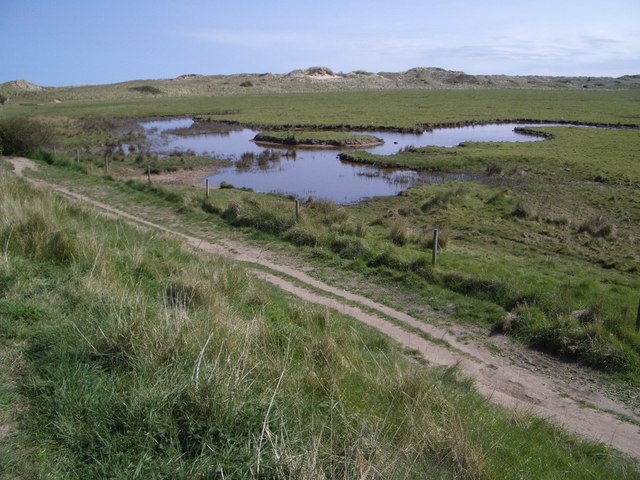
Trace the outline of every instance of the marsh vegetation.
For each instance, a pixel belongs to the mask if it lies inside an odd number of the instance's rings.
[[[638,478],[636,466],[605,448],[579,442],[536,418],[490,406],[456,370],[428,370],[383,337],[333,312],[301,304],[256,280],[237,265],[218,259],[202,261],[165,238],[155,238],[2,175],[0,272],[2,349],[15,369],[2,369],[5,405],[29,405],[18,420],[19,434],[1,445],[0,465],[5,471],[55,477],[126,476],[353,477],[378,474],[388,478],[512,478],[526,471],[531,478]],[[135,158],[145,149],[112,161],[105,177],[104,149],[135,138],[137,133],[110,128],[92,117],[201,113],[208,118],[277,129],[293,127],[417,129],[447,123],[516,119],[638,125],[638,92],[482,91],[391,91],[196,99],[126,100],[119,102],[67,103],[38,109],[40,123],[54,124],[58,153],[44,158],[39,175],[120,204],[167,212],[206,235],[243,235],[259,245],[273,247],[322,271],[336,270],[355,282],[391,285],[397,298],[411,295],[458,324],[502,332],[546,352],[605,372],[637,408],[640,337],[634,325],[638,299],[640,148],[638,131],[558,127],[534,127],[549,139],[533,143],[466,143],[458,148],[412,147],[388,157],[352,151],[349,159],[377,167],[384,164],[441,174],[466,174],[465,180],[413,187],[400,194],[344,206],[316,198],[304,199],[297,221],[292,198],[225,188],[205,194],[195,189],[171,189],[147,183]],[[154,159],[155,164],[185,169],[203,160],[188,154]],[[441,229],[438,266],[431,266],[431,231]],[[1,115],[16,118],[34,108],[7,105]],[[255,153],[232,166],[237,170],[258,163]],[[80,162],[74,161],[75,148],[82,149]]]

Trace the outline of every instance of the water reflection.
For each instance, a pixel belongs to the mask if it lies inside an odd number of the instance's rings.
[[[344,204],[354,203],[369,197],[395,195],[411,186],[466,179],[468,175],[429,175],[409,170],[395,169],[381,169],[376,167],[342,162],[337,158],[338,149],[308,149],[264,148],[251,141],[258,132],[245,128],[213,134],[189,135],[175,135],[171,131],[190,128],[194,123],[192,119],[172,119],[142,123],[150,143],[151,152],[162,154],[175,151],[192,151],[199,154],[233,159],[235,164],[208,178],[210,184],[218,184],[224,181],[237,187],[250,188],[259,192],[276,192],[295,195],[300,198],[314,197]],[[539,137],[525,135],[514,131],[516,124],[500,124],[439,129],[418,134],[390,132],[356,132],[381,138],[385,144],[365,149],[374,154],[388,155],[410,147],[430,146],[453,147],[465,142],[522,142],[541,141]]]

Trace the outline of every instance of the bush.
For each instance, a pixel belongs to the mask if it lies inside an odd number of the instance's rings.
[[[42,123],[26,117],[9,119],[0,124],[0,151],[6,155],[31,155],[44,148],[50,146],[53,142],[53,132],[48,126]]]
[[[240,85],[242,87],[252,87],[254,86],[252,82],[248,80],[241,82]]]
[[[147,85],[143,85],[143,86],[130,87],[130,89],[129,90],[142,93],[146,93],[156,95],[161,94],[164,92],[156,87]]]

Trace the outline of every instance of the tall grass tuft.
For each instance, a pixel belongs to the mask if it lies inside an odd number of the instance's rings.
[[[397,245],[402,246],[408,243],[410,236],[406,220],[402,218],[397,218],[391,225],[390,229],[389,236],[393,243]]]
[[[602,215],[598,215],[588,219],[578,227],[578,233],[582,233],[585,232],[592,236],[608,239],[615,237],[615,226]]]

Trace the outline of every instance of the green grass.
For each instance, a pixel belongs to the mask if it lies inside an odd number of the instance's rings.
[[[295,222],[291,199],[227,189],[216,191],[203,203],[201,192],[173,190],[103,179],[99,155],[75,165],[60,155],[42,168],[45,178],[83,189],[95,188],[106,201],[145,208],[161,223],[170,215],[176,229],[189,224],[203,236],[247,234],[257,243],[302,256],[323,272],[336,271],[358,282],[393,286],[402,298],[412,296],[459,321],[498,329],[539,348],[611,372],[620,385],[637,386],[640,366],[640,339],[634,328],[637,305],[640,225],[638,130],[603,130],[565,127],[539,129],[553,136],[548,141],[523,144],[469,143],[457,149],[419,148],[386,158],[352,152],[356,161],[403,166],[431,171],[466,173],[469,181],[412,189],[397,197],[376,199],[346,208],[318,201],[303,206],[301,221]],[[56,126],[66,148],[105,142],[109,129],[86,127],[104,116],[192,115],[268,128],[391,128],[411,130],[434,125],[524,119],[600,124],[640,124],[637,110],[639,91],[535,91],[517,90],[449,91],[445,90],[262,95],[230,97],[133,99],[104,102],[68,102],[56,105],[2,107],[0,117],[36,113]],[[48,233],[37,240],[55,242],[53,258],[38,258],[38,244],[7,242],[11,249],[24,249],[31,259],[61,269],[80,254],[75,233],[64,235],[46,223],[37,220],[21,227],[21,236],[40,229]],[[511,438],[504,432],[490,434],[529,450],[528,440],[539,441],[539,452],[521,455],[505,453],[503,464],[475,443],[470,459],[480,450],[486,461],[470,476],[500,478],[503,472],[513,472],[528,459],[550,454],[550,446],[528,430],[524,439]],[[433,227],[448,235],[436,269],[430,266],[430,240]],[[421,467],[435,476],[462,472],[466,467],[420,460]],[[339,436],[355,441],[362,423],[351,429],[343,426]],[[136,164],[129,159],[113,163],[114,176]],[[468,396],[451,408],[471,417],[482,415],[465,409]],[[332,449],[326,446],[323,471],[332,473]],[[180,158],[158,162],[158,168],[180,167]],[[273,387],[280,375],[277,368],[265,382]],[[470,439],[479,430],[463,422]],[[398,451],[398,443],[390,442],[380,449]],[[297,418],[301,411],[287,411],[282,418]],[[173,295],[169,282],[156,290]],[[363,395],[362,405],[380,400]],[[603,478],[616,478],[617,473],[598,473]],[[10,351],[19,350],[21,340],[15,340]],[[289,318],[286,308],[273,315]],[[536,470],[530,478],[543,477],[544,473]],[[301,341],[311,345],[314,340],[305,336]],[[305,439],[323,437],[309,432]],[[280,298],[266,303],[288,303]],[[112,233],[94,233],[108,239]],[[369,368],[365,360],[352,360]],[[117,282],[109,276],[105,284]],[[269,291],[269,299],[279,296]]]
[[[638,335],[633,330],[638,258],[636,241],[640,220],[636,191],[640,180],[640,138],[636,130],[565,128],[538,128],[550,139],[532,143],[469,143],[457,148],[419,148],[384,157],[358,152],[342,154],[347,159],[387,166],[400,166],[432,171],[465,172],[478,183],[447,187],[424,187],[393,199],[381,199],[350,208],[341,220],[330,218],[319,208],[307,209],[302,222],[293,225],[290,206],[264,196],[244,197],[216,192],[205,209],[222,214],[231,225],[269,234],[315,253],[330,264],[400,280],[407,288],[426,290],[430,302],[446,309],[452,301],[458,318],[500,328],[509,311],[522,321],[509,323],[509,332],[532,344],[610,371],[637,372],[639,365]],[[605,124],[633,123],[633,109],[640,99],[635,91],[599,92],[559,91],[437,91],[362,92],[251,96],[203,99],[198,108],[208,107],[225,114],[210,117],[253,124],[266,124],[280,128],[303,125],[414,128],[419,125],[523,118]],[[429,231],[435,227],[448,230],[451,244],[434,272],[429,265]],[[105,114],[99,104],[61,104],[46,108],[51,112],[61,107],[73,115],[84,115],[76,107],[87,108],[96,115]],[[193,108],[193,99],[163,99],[153,108]],[[179,168],[179,160],[153,160],[154,171]],[[575,320],[575,312],[582,310],[598,312],[586,323]],[[113,107],[132,114],[130,101],[113,103]],[[321,131],[312,135],[317,140],[345,134]],[[177,199],[181,209],[191,210],[197,202]],[[273,132],[279,138],[289,138],[291,132]],[[296,131],[297,141],[310,135]],[[427,121],[418,122],[419,112]]]
[[[502,187],[470,183],[421,187],[392,198],[381,198],[347,208],[319,201],[304,205],[301,221],[296,223],[293,202],[285,197],[253,194],[229,189],[214,191],[208,201],[203,203],[197,192],[179,192],[133,183],[123,193],[139,203],[147,200],[133,191],[142,190],[169,201],[168,206],[206,222],[211,213],[248,232],[257,232],[261,241],[281,240],[296,246],[325,265],[398,283],[406,289],[418,292],[430,305],[453,313],[458,320],[505,331],[529,344],[606,371],[623,373],[626,381],[637,384],[639,337],[634,328],[637,289],[639,285],[637,273],[638,256],[634,244],[640,222],[635,216],[633,186],[582,181],[547,160],[539,168],[555,169],[561,175],[527,174],[527,183],[519,184],[518,166],[499,167],[515,173],[502,173]],[[606,167],[614,171],[619,157],[618,174],[634,178],[624,167],[633,164],[625,154],[628,142],[609,143],[610,160]],[[431,232],[436,227],[444,231],[447,241],[436,270],[430,266]],[[584,227],[596,214],[607,219],[614,234],[607,237],[590,234]],[[585,151],[600,138],[593,129],[567,130],[582,135]],[[497,154],[490,161],[499,166],[503,160]],[[577,317],[579,311],[592,312],[586,317]]]
[[[323,146],[346,147],[360,147],[374,145],[384,143],[379,139],[369,135],[350,134],[345,132],[305,131],[271,131],[267,132],[261,132],[253,139],[258,142],[274,143],[294,146],[298,145],[307,146]]]
[[[518,168],[559,176],[564,180],[593,181],[603,184],[637,185],[640,180],[640,164],[637,153],[640,146],[640,136],[637,130],[554,127],[548,128],[537,127],[536,130],[551,134],[553,138],[541,142],[519,143],[465,143],[462,147],[452,148],[429,147],[415,148],[389,156],[377,155],[364,152],[349,152],[342,154],[344,160],[355,161],[388,167],[405,167],[424,170],[453,172],[466,171],[485,172],[490,165],[500,166],[500,173],[507,173]]]
[[[72,101],[59,104],[44,104],[35,106],[7,105],[0,110],[0,117],[35,115],[81,118],[92,117],[126,117],[200,115],[214,120],[240,122],[245,125],[283,128],[292,127],[333,129],[352,128],[388,128],[414,130],[426,126],[449,125],[506,120],[524,120],[582,122],[601,124],[621,124],[640,125],[638,110],[640,91],[634,90],[614,91],[496,90],[416,90],[278,94],[252,94],[232,96],[186,97],[169,97]]]
[[[1,174],[0,179],[0,237],[3,248],[0,260],[0,352],[11,357],[13,370],[1,369],[0,398],[5,411],[15,411],[16,431],[0,442],[0,470],[10,476],[62,478],[156,478],[161,477],[258,478],[362,477],[376,472],[386,478],[558,478],[639,478],[634,465],[602,447],[583,443],[538,419],[518,413],[510,413],[487,403],[456,370],[430,371],[407,359],[394,343],[340,315],[303,304],[249,277],[241,267],[219,259],[204,260],[184,251],[178,243],[102,217]],[[325,205],[324,214],[339,219],[342,214]]]

